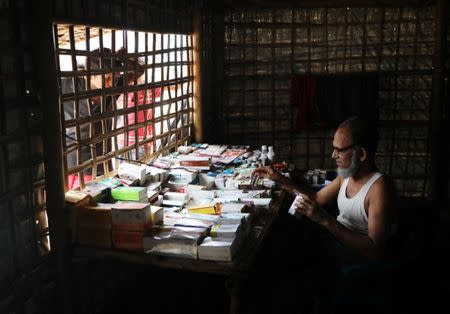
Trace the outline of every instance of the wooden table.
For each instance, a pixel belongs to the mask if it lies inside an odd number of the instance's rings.
[[[74,248],[74,258],[112,259],[127,262],[143,264],[158,267],[187,271],[206,273],[223,276],[225,280],[230,299],[229,309],[231,313],[239,313],[239,288],[246,279],[250,268],[256,262],[257,254],[261,248],[273,224],[277,217],[285,196],[285,192],[281,191],[276,191],[270,204],[270,208],[266,210],[258,210],[252,220],[249,234],[244,240],[232,262],[213,261],[183,258],[171,256],[154,255],[137,252],[122,251],[113,249],[106,249],[76,245]]]

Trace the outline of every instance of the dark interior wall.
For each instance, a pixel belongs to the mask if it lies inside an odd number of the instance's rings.
[[[49,113],[57,115],[58,101],[57,95],[52,95],[52,91],[56,90],[56,80],[43,65],[54,64],[54,52],[46,45],[53,42],[52,23],[72,23],[123,29],[178,33],[193,33],[193,8],[197,5],[197,1],[121,1],[107,0],[101,1],[70,0],[64,1],[52,0],[35,2],[27,0],[0,1],[0,21],[2,28],[0,39],[3,48],[0,53],[0,104],[0,247],[2,251],[0,259],[0,313],[87,313],[99,307],[108,297],[105,293],[95,294],[99,291],[110,291],[118,287],[117,280],[112,280],[105,272],[72,282],[65,271],[73,271],[76,276],[88,274],[83,263],[75,264],[73,268],[61,265],[70,252],[60,246],[66,242],[60,240],[68,234],[65,228],[66,210],[60,201],[64,200],[63,189],[51,188],[61,175],[51,162],[44,169],[44,160],[57,152],[59,135],[54,121],[48,125]],[[88,290],[90,295],[83,294],[87,284],[99,289]],[[74,300],[67,299],[69,291],[73,291]],[[50,253],[48,239],[49,232],[52,239]]]
[[[31,14],[28,1],[1,1],[0,6],[1,40],[0,66],[0,225],[0,313],[40,313],[48,309],[49,313],[53,312],[56,289],[54,271],[54,264],[48,253],[49,241],[45,202],[44,159],[44,140],[42,132],[42,106],[38,95],[39,85],[36,74],[36,65],[33,52],[35,48],[32,44],[33,30],[30,24]]]
[[[154,0],[139,0],[135,1],[109,0],[90,1],[86,0],[62,0],[64,1],[53,0],[52,3],[53,20],[60,23],[64,22],[77,23],[85,25],[94,25],[108,27],[112,28],[116,27],[121,29],[125,28],[129,30],[143,30],[153,32],[157,32],[184,33],[193,31],[193,8],[197,2],[185,0],[170,0],[166,1]]]
[[[2,28],[0,39],[2,44],[0,71],[0,246],[2,253],[0,259],[0,313],[62,313],[60,301],[61,288],[54,259],[47,251],[47,236],[49,231],[46,217],[44,167],[44,148],[53,138],[44,138],[43,108],[57,104],[43,103],[41,96],[42,82],[38,80],[36,52],[39,47],[33,44],[34,27],[31,23],[35,14],[30,0],[12,0],[0,2],[0,21]],[[328,152],[320,146],[330,140],[330,133],[312,132],[304,137],[293,136],[288,139],[277,130],[267,137],[254,138],[248,133],[243,134],[226,133],[222,123],[227,119],[226,113],[234,109],[225,110],[231,89],[227,65],[229,57],[225,52],[225,47],[231,54],[231,45],[225,46],[225,33],[232,29],[234,21],[224,7],[216,5],[210,6],[201,1],[172,1],[76,0],[56,1],[39,1],[39,5],[49,5],[51,19],[47,22],[66,22],[150,31],[190,32],[193,28],[193,11],[196,5],[201,7],[203,41],[202,78],[205,92],[202,98],[205,112],[205,142],[232,142],[237,138],[247,144],[257,145],[273,143],[280,158],[301,157],[305,152],[293,152],[293,146],[306,147],[307,139],[318,142],[317,150],[322,161]],[[406,122],[396,134],[407,134],[406,141],[392,135],[396,120],[383,126],[386,130],[386,139],[399,139],[396,143],[416,143],[413,137],[419,135],[419,141],[428,142],[427,133],[431,122],[427,118],[425,122]],[[108,275],[103,273],[90,281],[78,282],[80,290],[85,285],[110,289],[118,286],[116,282],[102,281]],[[105,300],[92,294],[86,295],[74,293],[82,299],[76,310],[82,313],[90,311],[97,300]],[[414,82],[430,82],[429,78],[408,73]],[[392,74],[392,81],[386,81],[386,85],[404,83],[400,76]],[[429,104],[430,87],[425,85],[425,98],[418,103]],[[84,263],[76,265],[76,274],[85,276]],[[443,114],[443,125],[448,135],[448,117]],[[236,113],[247,110],[247,102],[242,102]],[[409,78],[404,87],[408,93],[413,90]],[[408,191],[422,193],[423,189],[414,185]],[[448,111],[448,79],[446,79],[445,97]],[[414,145],[405,154],[415,158]],[[313,161],[310,166],[327,166],[321,161]],[[443,252],[446,247],[441,242],[433,242]],[[447,53],[445,74],[448,78],[449,60]],[[444,237],[447,230],[443,224],[439,229]],[[388,100],[386,104],[388,109],[397,103]],[[278,112],[273,121],[277,122],[281,118]],[[316,27],[323,30],[324,25],[320,23]],[[53,58],[52,52],[48,51],[48,57]],[[316,148],[311,147],[309,152],[313,153]],[[425,174],[420,171],[419,175],[422,179]],[[416,7],[405,10],[414,12]],[[248,28],[251,36],[253,26]],[[279,84],[270,89],[279,89]],[[448,38],[446,43],[447,49],[450,42]],[[427,30],[427,36],[434,35]],[[305,159],[298,165],[305,165]],[[323,12],[323,7],[315,10]],[[268,106],[276,106],[275,101]],[[96,288],[89,291],[95,294]],[[394,144],[388,141],[388,147]],[[405,105],[413,107],[410,102]]]
[[[326,5],[322,7],[275,6],[271,7],[244,6],[225,9],[224,20],[224,51],[218,53],[224,59],[223,103],[219,110],[219,124],[223,132],[222,141],[237,144],[246,143],[257,147],[263,144],[274,146],[279,158],[294,163],[298,169],[335,168],[331,158],[331,141],[334,128],[310,126],[299,130],[297,123],[298,108],[293,106],[291,82],[295,74],[336,76],[370,74],[378,76],[377,110],[380,139],[377,162],[382,171],[392,176],[402,196],[409,198],[428,198],[434,192],[432,171],[445,165],[441,162],[438,167],[436,161],[444,152],[442,135],[445,115],[434,115],[437,107],[441,113],[445,101],[436,102],[436,86],[444,80],[435,73],[444,70],[437,59],[446,57],[436,45],[443,33],[436,35],[441,28],[438,21],[440,10],[436,4],[394,4],[387,6],[362,6],[355,3],[340,7]],[[440,132],[436,131],[435,125],[440,125]]]

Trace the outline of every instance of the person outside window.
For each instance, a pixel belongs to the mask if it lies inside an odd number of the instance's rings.
[[[122,64],[120,60],[111,56],[111,50],[107,48],[92,50],[89,60],[91,71],[108,70],[104,75],[104,87],[103,82],[102,74],[98,74],[90,75],[90,79],[83,77],[71,78],[69,77],[61,79],[61,91],[63,95],[75,93],[75,86],[79,92],[112,87],[117,80],[112,75],[111,67],[121,68]],[[86,143],[89,139],[102,132],[102,123],[97,121],[92,125],[88,122],[82,123],[75,127],[66,128],[65,133],[66,146],[76,145],[76,149],[70,150],[67,155],[67,168],[69,171],[74,167],[80,165],[93,158],[93,154],[100,156],[105,154],[104,148],[101,142],[91,146]],[[87,118],[98,115],[104,110],[111,110],[111,103],[112,99],[108,97],[105,98],[107,103],[102,107],[100,97],[86,98],[78,99],[78,108],[73,101],[66,101],[63,103],[64,111],[64,118],[66,122],[75,119]],[[77,173],[72,173],[68,175],[68,189],[73,189],[80,186],[79,178]],[[84,182],[91,182],[93,172],[91,168],[82,171]],[[102,175],[104,170],[102,164],[96,169],[97,175]],[[80,65],[78,70],[84,70],[85,66]],[[79,138],[77,134],[77,127],[79,130]]]
[[[127,121],[124,121],[124,114],[120,115],[116,124],[116,129],[122,128],[126,126],[132,128],[135,124],[147,121],[147,125],[138,127],[137,139],[139,143],[153,135],[153,126],[151,122],[153,118],[153,113],[151,108],[143,109],[139,108],[137,114],[133,111],[127,114]],[[137,106],[142,106],[151,104],[161,97],[161,88],[147,89],[139,88],[137,92],[131,91],[126,95],[121,93],[116,102],[117,110],[136,107],[135,95],[137,94]],[[142,61],[138,59],[130,57],[123,57],[124,63],[129,72],[124,77],[127,86],[134,86],[136,76],[136,83],[140,86],[145,83],[145,67]],[[132,129],[119,134],[117,138],[119,149],[136,144],[136,137],[135,130]],[[150,147],[151,143],[140,144],[139,156],[136,157],[135,150],[130,150],[130,159],[137,160],[143,157],[146,152],[150,151]]]

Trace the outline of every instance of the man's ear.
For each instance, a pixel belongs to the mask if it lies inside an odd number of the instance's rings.
[[[362,162],[368,159],[368,154],[366,149],[361,147],[359,151],[359,157],[361,162]]]

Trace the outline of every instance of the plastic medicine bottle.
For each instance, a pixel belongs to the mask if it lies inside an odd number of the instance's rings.
[[[274,162],[275,154],[273,148],[273,146],[269,146],[268,149],[267,157],[270,163],[273,163]]]

